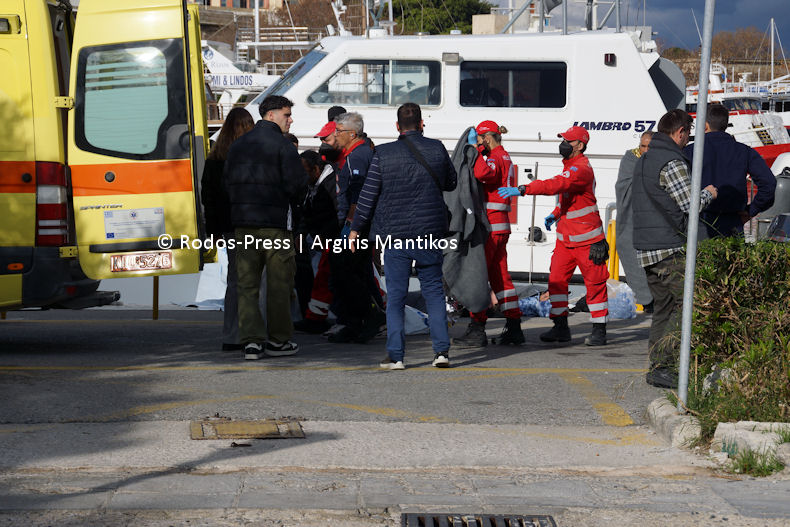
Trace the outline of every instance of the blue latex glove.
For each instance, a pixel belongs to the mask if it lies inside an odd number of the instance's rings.
[[[468,144],[477,146],[477,139],[478,135],[475,129],[473,127],[469,132],[467,138],[467,140]]]
[[[519,189],[516,187],[500,187],[497,191],[501,198],[505,198],[516,197],[521,195]]]
[[[546,217],[545,216],[544,224],[547,230],[549,231],[551,230],[551,226],[557,221],[556,217],[552,214],[551,214]]]
[[[347,239],[349,235],[351,230],[351,226],[350,223],[346,222],[342,228],[341,231],[341,238],[346,239]]]

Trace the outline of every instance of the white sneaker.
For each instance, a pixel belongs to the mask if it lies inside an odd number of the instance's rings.
[[[262,346],[256,343],[248,343],[244,348],[244,358],[247,360],[256,360],[260,359],[263,355]]]
[[[322,336],[327,337],[334,334],[339,332],[341,330],[346,327],[345,325],[341,324],[334,324],[334,325],[330,327],[327,331],[323,332]]]
[[[388,357],[387,357],[380,363],[380,367],[384,369],[395,370],[404,370],[405,367],[402,361],[395,361]]]
[[[446,352],[442,352],[435,355],[435,357],[432,363],[433,366],[439,368],[449,368],[450,364],[449,358]]]
[[[287,341],[281,344],[276,344],[272,342],[267,342],[263,352],[266,356],[273,357],[290,356],[296,354],[298,350],[298,345],[291,341]]]

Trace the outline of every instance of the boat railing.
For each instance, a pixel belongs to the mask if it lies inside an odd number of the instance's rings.
[[[292,27],[281,26],[277,27],[264,27],[260,28],[258,41],[265,42],[281,42],[285,43],[290,42],[313,41],[317,41],[325,36],[324,32],[306,27]],[[237,31],[237,40],[241,42],[256,42],[255,29],[251,27],[239,27]]]

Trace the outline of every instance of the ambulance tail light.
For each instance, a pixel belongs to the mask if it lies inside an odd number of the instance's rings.
[[[68,198],[66,182],[65,166],[59,163],[49,162],[36,162],[36,178],[37,188],[36,211],[36,246],[60,246],[68,244],[68,209],[67,202]]]

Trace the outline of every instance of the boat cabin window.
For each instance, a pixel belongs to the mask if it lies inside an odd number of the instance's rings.
[[[567,64],[560,62],[490,62],[466,61],[461,64],[460,94],[459,98],[461,106],[474,107],[563,108],[566,104],[567,78]]]
[[[180,39],[163,39],[83,48],[78,57],[78,65],[75,103],[76,117],[75,133],[77,146],[83,150],[127,159],[179,159],[189,157],[188,145],[181,138],[187,130],[186,86],[182,43]]]
[[[407,102],[411,102],[424,106],[438,105],[441,100],[441,63],[436,61],[380,60],[350,60],[307,98],[309,103],[319,104],[352,106],[359,105],[400,105]]]
[[[746,99],[736,98],[732,99],[725,99],[720,102],[730,111],[745,110],[756,110],[758,111],[762,109],[762,105],[758,100],[754,99]]]
[[[252,102],[260,105],[264,98],[273,95],[279,95],[284,96],[288,90],[322,60],[327,56],[327,52],[319,51],[314,49],[295,63],[284,73],[280,79],[254,99]]]

